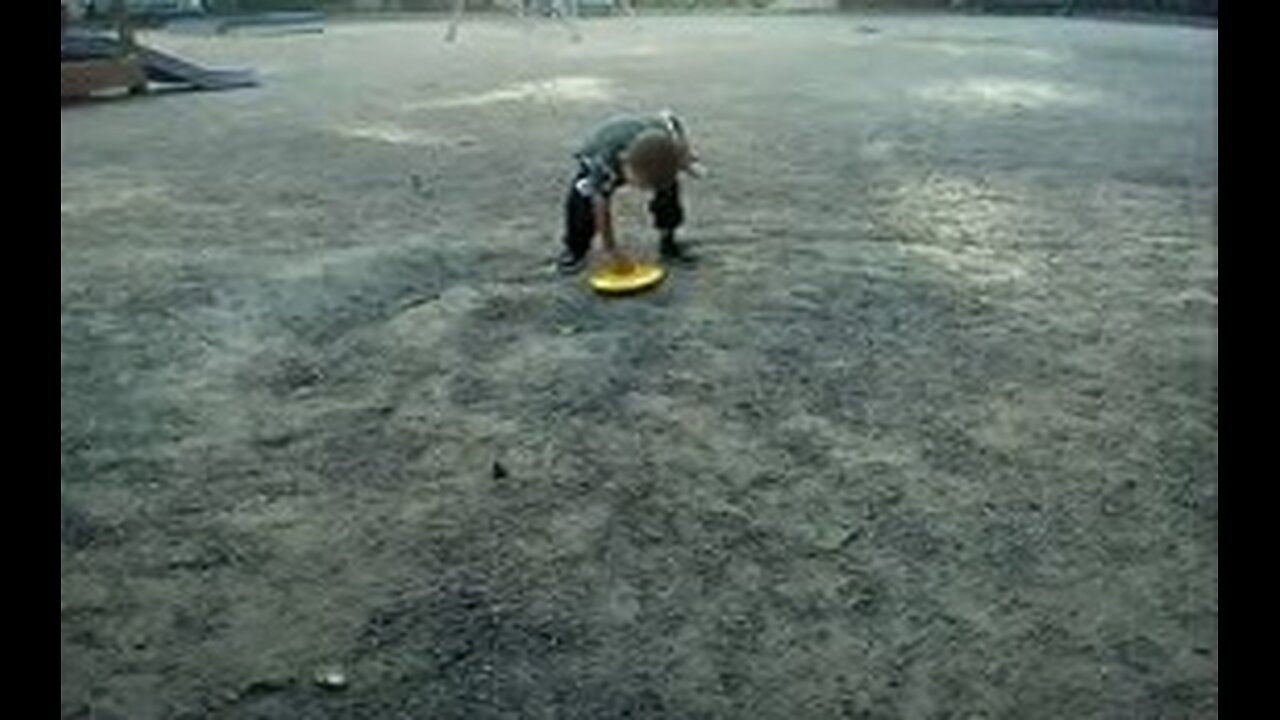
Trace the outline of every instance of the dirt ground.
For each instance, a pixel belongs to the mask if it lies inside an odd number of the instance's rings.
[[[144,40],[207,64],[256,66],[262,88],[219,94],[172,94],[64,107],[61,112],[61,712],[63,718],[1208,718],[1217,717],[1217,30],[1048,18],[703,16],[585,21],[577,44],[557,24],[475,19],[447,46],[440,21],[332,23],[323,35],[201,37],[154,33]],[[664,107],[682,112],[711,173],[686,185],[689,239],[703,258],[646,296],[605,301],[551,270],[571,149],[588,127],[613,112]],[[655,250],[640,195],[621,195],[623,241],[641,254]],[[347,675],[344,691],[316,687],[314,673],[333,666]]]

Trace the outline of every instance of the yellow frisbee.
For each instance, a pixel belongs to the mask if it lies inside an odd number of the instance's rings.
[[[601,294],[614,295],[636,293],[654,287],[665,278],[665,269],[658,264],[639,262],[629,262],[607,265],[591,273],[588,280],[592,288]]]

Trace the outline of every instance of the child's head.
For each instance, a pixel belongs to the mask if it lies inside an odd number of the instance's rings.
[[[622,166],[628,182],[642,189],[656,190],[665,189],[674,183],[681,168],[684,156],[687,152],[682,143],[667,132],[660,130],[651,130],[638,135],[627,148],[622,157]]]

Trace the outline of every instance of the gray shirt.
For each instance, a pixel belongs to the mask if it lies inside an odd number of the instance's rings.
[[[582,167],[583,175],[575,184],[575,189],[585,197],[609,197],[616,188],[624,183],[621,166],[621,155],[639,135],[651,130],[662,130],[677,136],[683,136],[682,126],[673,113],[666,112],[652,116],[620,115],[609,119],[595,129],[574,155]]]

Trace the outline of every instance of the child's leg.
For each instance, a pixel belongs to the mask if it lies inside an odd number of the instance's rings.
[[[576,189],[576,182],[571,184],[565,202],[565,228],[564,241],[569,257],[573,259],[583,258],[589,251],[595,232],[594,215],[590,198],[584,196]]]
[[[658,229],[660,234],[660,254],[669,259],[683,261],[695,261],[695,256],[675,240],[675,231],[684,221],[684,212],[680,201],[678,183],[673,183],[667,189],[656,192],[648,207],[653,217],[654,227]]]
[[[654,225],[664,236],[673,235],[675,230],[683,223],[684,213],[680,202],[678,182],[673,182],[669,187],[656,192],[649,205],[649,210],[652,215]]]

